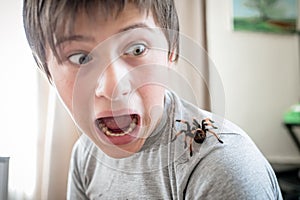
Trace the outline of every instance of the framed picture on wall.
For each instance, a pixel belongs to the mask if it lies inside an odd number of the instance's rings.
[[[298,5],[298,0],[233,0],[233,29],[236,31],[256,31],[261,32],[284,33],[297,33]]]

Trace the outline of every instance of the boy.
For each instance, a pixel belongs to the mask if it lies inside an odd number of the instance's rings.
[[[69,175],[68,192],[68,199],[282,199],[276,178],[271,167],[253,143],[241,129],[227,121],[212,123],[212,114],[199,109],[191,104],[180,99],[174,93],[167,90],[165,79],[173,63],[177,60],[179,53],[179,27],[173,0],[131,0],[126,1],[116,0],[83,1],[57,0],[50,1],[36,0],[24,0],[24,26],[28,40],[36,60],[58,92],[61,99],[83,134],[74,147]],[[210,130],[215,126],[222,127],[222,133],[215,134]],[[199,135],[204,137],[200,144],[193,142]]]

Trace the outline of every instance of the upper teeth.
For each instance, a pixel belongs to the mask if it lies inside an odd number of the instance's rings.
[[[106,135],[111,136],[123,136],[130,133],[134,130],[137,125],[136,122],[137,124],[137,120],[138,119],[134,118],[127,129],[127,130],[122,133],[113,133],[109,131],[105,124],[100,122],[98,125],[98,126],[102,132],[104,132]]]

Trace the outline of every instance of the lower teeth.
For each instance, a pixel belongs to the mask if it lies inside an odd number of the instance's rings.
[[[106,135],[111,136],[118,136],[118,137],[126,135],[130,133],[136,128],[137,124],[136,125],[137,120],[135,117],[132,122],[130,124],[126,131],[121,133],[113,133],[110,131],[108,129],[105,125],[104,123],[99,123],[98,125],[102,132],[104,132]]]

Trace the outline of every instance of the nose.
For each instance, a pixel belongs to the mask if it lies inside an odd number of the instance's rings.
[[[96,97],[102,97],[106,98],[110,100],[119,100],[124,97],[128,95],[131,91],[131,84],[129,78],[129,72],[127,68],[126,69],[126,64],[121,62],[122,61],[116,61],[107,66],[106,68],[99,77],[98,84],[95,93]]]

